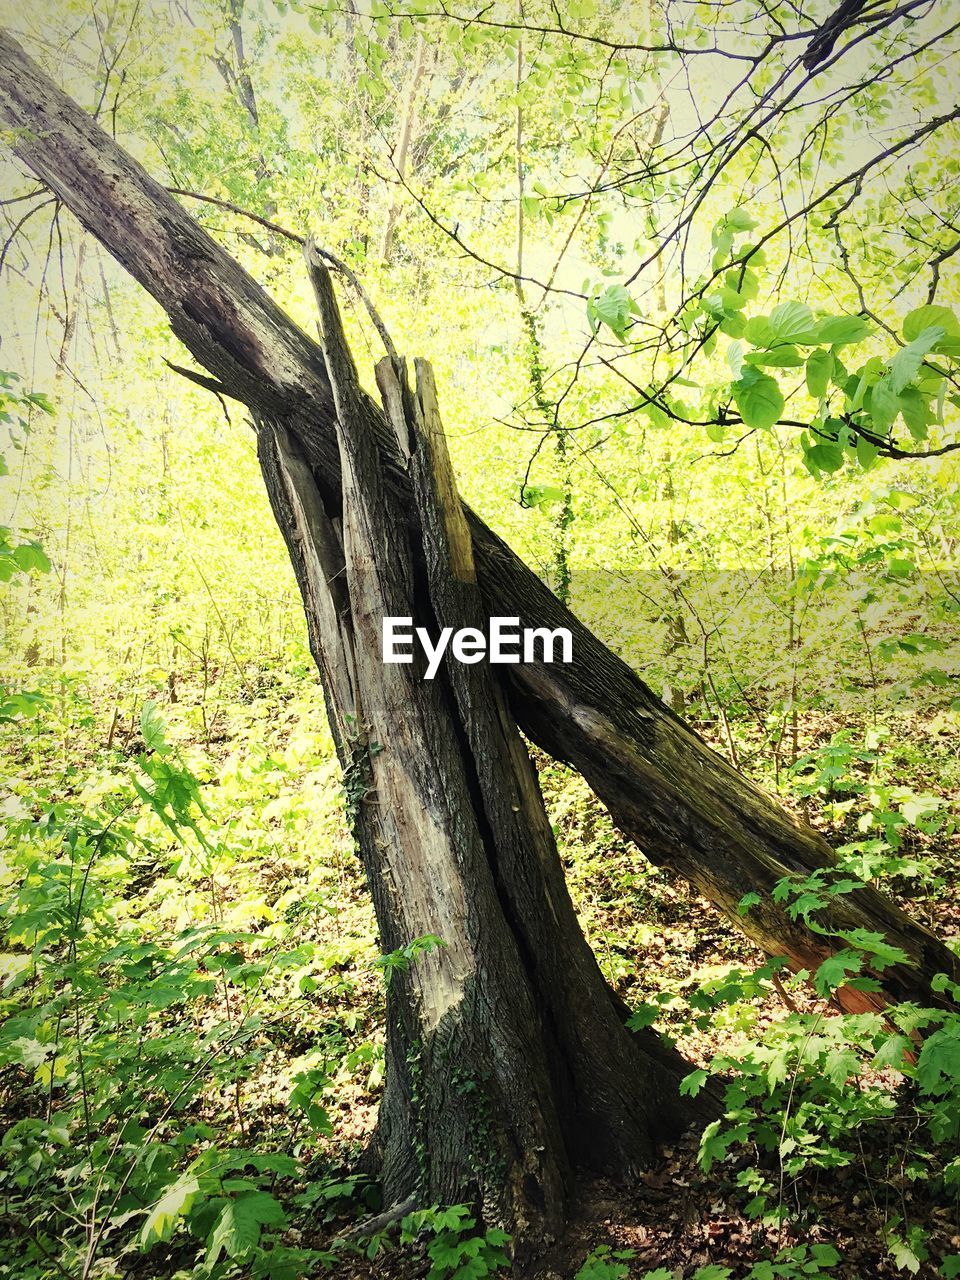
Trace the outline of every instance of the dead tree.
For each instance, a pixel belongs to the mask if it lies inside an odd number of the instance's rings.
[[[337,505],[325,498],[283,422],[260,417],[258,439],[268,490],[306,602],[311,648],[320,670],[384,950],[399,953],[417,939],[436,936],[442,943],[389,970],[386,1086],[378,1130],[385,1193],[390,1203],[471,1201],[482,1204],[486,1220],[507,1225],[522,1251],[534,1251],[560,1230],[575,1170],[628,1177],[649,1162],[657,1140],[676,1133],[702,1110],[682,1102],[676,1085],[687,1064],[652,1033],[633,1034],[625,1028],[625,1009],[606,983],[577,923],[532,762],[489,666],[452,664],[439,680],[423,680],[423,664],[384,664],[380,650],[384,616],[408,616],[427,628],[476,626],[484,622],[470,536],[448,458],[430,366],[417,360],[414,390],[400,361],[387,359],[376,370],[386,412],[413,493],[412,513],[383,479],[380,417],[362,390],[344,337],[329,275],[308,244],[307,257],[320,311],[323,349],[335,407],[342,491]]]
[[[576,620],[526,565],[466,507],[483,614],[520,617],[522,625],[570,628],[575,642],[571,664],[521,664],[512,668],[508,696],[511,714],[525,733],[550,754],[578,769],[608,807],[615,822],[656,863],[676,870],[768,953],[787,956],[794,968],[813,968],[842,944],[836,932],[861,927],[881,932],[911,958],[884,971],[877,993],[843,988],[839,998],[850,1009],[880,1006],[889,999],[930,1000],[930,978],[940,970],[958,977],[956,958],[938,939],[871,887],[841,896],[816,931],[790,917],[771,897],[772,887],[787,874],[804,875],[835,862],[828,842],[744,778],[665,706],[631,669]],[[0,123],[15,154],[162,305],[176,335],[209,374],[204,383],[246,405],[255,420],[283,433],[329,512],[340,511],[342,478],[333,393],[321,350],[155,180],[46,76],[7,33],[0,33]],[[415,508],[408,474],[385,416],[370,402],[370,431],[377,441],[382,487],[411,519]],[[761,899],[745,916],[736,909],[747,891]],[[268,453],[261,440],[261,454],[269,471]]]

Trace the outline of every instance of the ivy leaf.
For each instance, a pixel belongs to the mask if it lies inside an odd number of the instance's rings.
[[[776,379],[769,375],[760,372],[751,366],[745,366],[738,381],[732,385],[733,396],[745,425],[754,429],[770,429],[779,419],[784,409],[784,399]]]

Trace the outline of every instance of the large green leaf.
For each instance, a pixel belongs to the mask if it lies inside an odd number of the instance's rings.
[[[899,393],[912,381],[920,369],[924,358],[945,335],[945,331],[942,326],[934,325],[925,329],[912,341],[898,352],[887,364],[894,389]]]
[[[866,320],[859,316],[837,316],[822,318],[817,327],[817,341],[828,345],[840,346],[861,341],[871,334],[870,327]]]
[[[198,1181],[194,1178],[186,1178],[177,1181],[166,1190],[149,1212],[140,1232],[140,1242],[142,1246],[148,1246],[159,1241],[170,1239],[179,1220],[190,1210],[200,1190]]]
[[[903,321],[903,336],[908,343],[918,338],[929,327],[941,327],[947,337],[960,338],[960,321],[953,310],[945,306],[932,304],[920,307],[910,312]]]
[[[834,358],[829,351],[818,349],[811,353],[806,362],[806,383],[810,394],[819,400],[825,395],[834,371]]]
[[[31,542],[22,544],[14,548],[12,555],[13,559],[19,568],[24,572],[35,570],[42,573],[49,573],[51,569],[51,562],[38,542]]]
[[[735,401],[745,424],[752,429],[770,429],[779,419],[784,409],[784,398],[775,378],[750,366],[745,366],[739,379],[732,388]]]
[[[622,340],[625,336],[631,314],[637,314],[637,308],[627,289],[622,285],[612,285],[588,303],[588,318],[595,333],[600,324],[604,324],[613,331],[616,336]]]
[[[804,358],[793,345],[783,345],[768,351],[751,352],[744,356],[744,363],[750,365],[776,367],[801,367],[804,363]]]
[[[231,1258],[243,1257],[258,1244],[263,1226],[274,1226],[283,1224],[286,1220],[282,1206],[275,1197],[265,1191],[254,1191],[239,1197],[225,1205],[214,1227],[209,1239],[206,1261],[208,1266],[212,1266],[224,1254]]]
[[[162,752],[166,749],[165,730],[165,723],[157,705],[153,700],[147,699],[143,704],[140,720],[141,731],[147,750]]]
[[[933,418],[929,400],[917,388],[908,386],[903,391],[900,396],[900,406],[903,419],[912,437],[917,440],[923,440],[928,436],[927,428]]]
[[[869,389],[869,407],[875,426],[881,433],[887,431],[895,421],[901,410],[901,401],[892,374],[888,373]]]
[[[818,341],[818,327],[811,310],[806,304],[789,301],[779,305],[768,315],[770,329],[777,343],[812,343]]]

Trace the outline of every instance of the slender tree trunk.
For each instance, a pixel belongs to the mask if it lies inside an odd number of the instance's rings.
[[[567,627],[573,632],[574,661],[569,664],[521,664],[511,670],[510,711],[525,732],[549,753],[577,767],[608,807],[615,822],[654,862],[674,868],[769,953],[786,955],[795,968],[812,968],[843,943],[830,935],[857,925],[886,933],[912,960],[885,971],[876,995],[844,989],[840,998],[852,1010],[902,997],[929,1001],[929,979],[941,970],[959,977],[956,958],[937,939],[872,888],[845,895],[824,919],[825,935],[791,919],[769,894],[780,878],[831,866],[835,857],[826,841],[740,775],[667,708],[628,667],[582,625],[492,531],[467,510],[483,612],[519,617],[524,625]],[[329,512],[341,509],[341,470],[333,398],[321,351],[156,182],[47,77],[5,32],[0,37],[0,122],[16,155],[166,309],[173,331],[212,376],[203,383],[246,404],[256,419],[281,426]],[[398,496],[405,512],[413,511],[410,482],[382,413],[371,405],[384,491]],[[762,900],[743,917],[737,910],[743,895],[752,891]]]
[[[397,141],[391,159],[400,185],[406,180],[408,156],[416,124],[418,109],[417,95],[425,72],[429,47],[422,34],[418,39],[412,68],[402,95],[399,111],[399,129]],[[392,255],[394,235],[402,206],[402,194],[398,189],[391,200],[387,213],[381,241],[380,256],[384,264],[389,264]]]

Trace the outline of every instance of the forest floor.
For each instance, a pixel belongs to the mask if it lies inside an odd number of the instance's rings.
[[[840,1280],[880,1280],[912,1274],[940,1276],[933,1264],[895,1261],[884,1233],[893,1216],[922,1228],[932,1255],[944,1256],[960,1251],[960,1208],[954,1196],[934,1193],[909,1170],[913,1120],[909,1111],[884,1124],[863,1127],[859,1162],[794,1179],[781,1175],[780,1191],[786,1222],[764,1225],[744,1213],[745,1196],[735,1176],[761,1158],[753,1148],[729,1155],[705,1174],[699,1159],[699,1133],[691,1131],[661,1153],[636,1186],[621,1188],[602,1180],[580,1184],[573,1199],[577,1207],[563,1239],[529,1272],[530,1280],[569,1280],[596,1251],[625,1270],[596,1270],[598,1280],[638,1277],[661,1267],[683,1278],[709,1263],[741,1276],[752,1263],[801,1243],[829,1242],[843,1259],[830,1273]],[[750,972],[766,958],[712,906],[669,872],[652,866],[612,829],[602,809],[581,782],[541,758],[542,781],[565,849],[568,879],[586,931],[610,980],[632,1007],[665,991],[683,992],[734,967]],[[960,936],[960,904],[952,890],[959,840],[950,826],[933,837],[913,832],[913,855],[947,874],[934,891],[915,880],[898,882],[900,904],[944,939]],[[698,1028],[676,1014],[677,1045],[692,1064],[706,1068],[714,1056],[735,1048],[747,1023],[736,1011]],[[375,1259],[344,1260],[337,1273],[344,1280],[411,1280],[428,1275],[429,1263],[413,1252],[388,1248]],[[790,1010],[812,1014],[823,1007],[807,986],[792,981],[750,1004],[749,1025],[754,1037]],[[353,1104],[343,1099],[353,1151],[375,1121],[374,1099],[359,1096]],[[786,799],[795,812],[822,827],[835,845],[856,832],[825,823],[819,805]],[[935,771],[913,779],[916,787],[944,791]],[[350,1222],[334,1220],[317,1241],[328,1245]],[[768,1168],[777,1176],[776,1158],[767,1158]],[[669,1007],[660,1026],[671,1027]]]
[[[224,928],[256,931],[267,920],[307,952],[271,986],[255,977],[258,1028],[228,1085],[212,1082],[170,1130],[169,1143],[183,1141],[182,1162],[200,1149],[181,1136],[189,1124],[207,1125],[220,1147],[293,1154],[304,1176],[272,1183],[289,1223],[279,1236],[291,1248],[336,1252],[331,1266],[315,1270],[342,1280],[418,1280],[431,1270],[424,1250],[386,1233],[374,1258],[342,1241],[379,1208],[372,1188],[355,1171],[375,1124],[382,1076],[382,983],[369,901],[345,821],[328,737],[317,725],[319,694],[289,696],[282,687],[204,724],[203,741],[174,715],[170,736],[198,767],[211,820],[224,834],[216,872],[171,862],[158,845],[133,866],[118,909],[152,937],[203,916],[211,902]],[[941,1276],[930,1259],[960,1253],[960,1219],[955,1192],[917,1166],[928,1158],[916,1141],[917,1115],[900,1081],[900,1103],[888,1118],[862,1126],[849,1159],[815,1161],[794,1177],[751,1142],[737,1142],[705,1171],[694,1132],[664,1150],[636,1184],[625,1189],[599,1181],[576,1188],[574,1213],[564,1236],[530,1275],[534,1280],[573,1280],[590,1256],[599,1261],[583,1280],[638,1280],[656,1268],[686,1279],[702,1266],[721,1268],[711,1280],[746,1277],[751,1266],[794,1245],[829,1244],[841,1257],[828,1273],[839,1280],[883,1280],[903,1275]],[[606,976],[632,1009],[662,1001],[656,1022],[694,1066],[707,1070],[717,1054],[734,1056],[794,1013],[831,1023],[833,1010],[801,982],[768,983],[697,1018],[689,997],[734,971],[751,974],[765,959],[734,927],[671,873],[655,868],[616,831],[581,779],[540,758],[541,780],[581,922]],[[949,820],[900,828],[896,874],[883,882],[912,913],[949,941],[960,934],[960,906],[953,886],[959,839]],[[960,788],[960,717],[892,726],[889,775],[910,780],[910,791],[887,790],[890,804],[920,794],[955,812]],[[132,1280],[165,1280],[196,1275],[197,1242],[182,1232],[142,1253],[128,1252],[122,1274]],[[861,835],[855,802],[795,793],[784,798],[822,828],[836,846]],[[289,1101],[298,1065],[319,1057],[327,1077],[322,1098],[327,1120],[311,1130]],[[0,1135],[31,1112],[22,1073],[0,1077]],[[749,1216],[741,1175],[762,1172],[774,1189],[777,1213]],[[115,744],[97,785],[112,785],[122,764],[140,759],[144,744],[133,728]],[[830,744],[838,726],[811,721],[801,727],[805,742]],[[904,1253],[889,1224],[908,1226],[924,1246]],[[848,783],[877,768],[854,755],[844,765]],[[202,1029],[212,1014],[204,996],[189,1017]],[[241,1015],[240,987],[226,999],[228,1016]],[[956,1138],[948,1134],[938,1168],[955,1156]],[[860,1069],[843,1087],[861,1091],[870,1076]],[[102,708],[89,722],[97,734],[108,717]],[[78,737],[74,745],[90,767],[91,752]],[[768,1272],[770,1280],[803,1275],[793,1270]],[[48,767],[40,754],[23,769]]]

